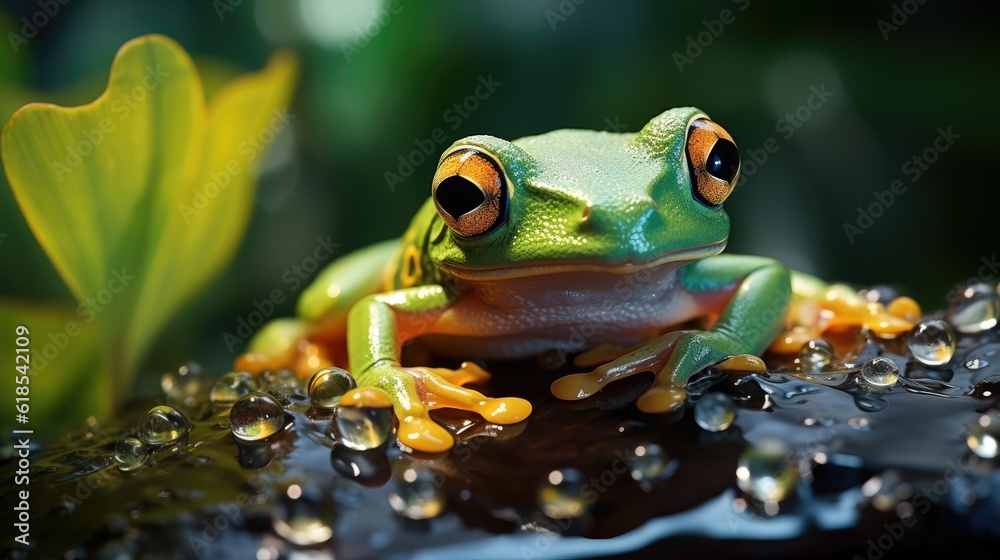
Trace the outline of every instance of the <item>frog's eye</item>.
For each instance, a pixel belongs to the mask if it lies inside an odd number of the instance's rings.
[[[439,165],[432,183],[432,195],[437,211],[449,227],[461,237],[477,237],[493,231],[506,220],[507,198],[507,181],[502,169],[490,155],[472,148],[464,148],[447,155]]]
[[[691,123],[688,130],[686,149],[689,171],[695,195],[700,201],[709,206],[719,206],[729,195],[739,180],[740,162],[739,152],[730,134],[717,124],[705,118],[698,118]]]

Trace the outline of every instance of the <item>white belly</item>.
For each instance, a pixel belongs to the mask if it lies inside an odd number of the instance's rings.
[[[673,267],[662,266],[626,275],[594,272],[560,273],[463,285],[464,292],[454,306],[443,314],[421,340],[434,352],[459,358],[514,359],[535,356],[548,349],[577,352],[605,343],[626,346],[650,340],[671,327],[702,315],[702,309],[690,294],[681,288]]]

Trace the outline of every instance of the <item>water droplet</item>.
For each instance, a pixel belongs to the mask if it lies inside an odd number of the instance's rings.
[[[997,400],[1000,399],[1000,381],[988,379],[984,379],[977,383],[973,390],[972,395],[977,398]],[[993,407],[997,407],[995,403]]]
[[[714,392],[705,395],[695,403],[694,418],[697,424],[705,430],[712,432],[719,432],[727,429],[735,419],[736,414],[735,407],[731,399],[725,394]]]
[[[371,387],[363,387],[349,391],[339,402],[339,408],[335,421],[339,441],[351,449],[360,450],[372,449],[380,446],[391,436],[395,415],[388,396],[381,390]]]
[[[783,393],[783,398],[790,400],[800,396],[815,393],[816,393],[820,390],[816,387],[808,384],[803,384]]]
[[[984,283],[976,283],[967,286],[952,299],[949,305],[947,316],[948,320],[957,331],[964,333],[977,333],[994,328],[1000,318],[1000,296],[994,286]]]
[[[991,362],[991,358],[996,355],[997,350],[994,348],[989,350],[983,349],[974,350],[966,356],[965,367],[971,370],[977,370],[989,366]]]
[[[199,364],[191,362],[181,366],[175,371],[168,371],[161,378],[161,387],[165,394],[167,403],[172,406],[193,409],[197,409],[206,403],[211,382],[207,375]]]
[[[391,507],[400,515],[407,518],[416,520],[433,518],[442,512],[444,505],[444,499],[442,490],[443,480],[440,475],[428,469],[414,466],[408,466],[396,478],[395,487],[388,497]]]
[[[276,533],[290,542],[300,546],[314,546],[329,541],[333,536],[334,530],[336,506],[330,494],[318,486],[293,484],[288,486],[277,500],[271,515],[272,525]]]
[[[872,430],[871,423],[868,418],[861,416],[857,416],[849,419],[847,424],[852,428],[859,431],[868,431]]]
[[[911,330],[907,343],[911,355],[918,361],[926,365],[934,366],[947,364],[952,358],[955,352],[956,342],[954,332],[948,323],[938,320],[934,320],[920,323]]]
[[[793,460],[791,448],[782,441],[771,439],[764,439],[744,451],[739,458],[736,473],[738,487],[758,500],[766,502],[771,501],[778,502],[789,495],[798,479],[798,465]]]
[[[308,391],[312,404],[318,407],[331,409],[336,407],[341,398],[350,390],[357,388],[357,383],[351,374],[343,369],[335,367],[329,367],[318,370],[311,378],[308,385]]]
[[[259,386],[257,380],[250,373],[239,371],[233,371],[225,374],[217,380],[210,393],[210,399],[213,403],[226,404],[232,404],[245,395],[259,390]]]
[[[977,356],[966,361],[965,365],[968,369],[972,370],[979,369],[985,367],[989,365],[989,361],[981,357]]]
[[[860,378],[870,385],[881,388],[893,387],[899,378],[899,369],[893,361],[884,357],[876,357],[869,360],[862,365],[860,371]]]
[[[190,425],[187,419],[182,413],[170,406],[161,405],[152,408],[143,415],[138,424],[138,438],[148,445],[160,446],[175,442],[190,431]]]
[[[237,438],[247,441],[254,441],[266,438],[280,431],[284,425],[284,412],[279,402],[270,394],[258,391],[245,395],[235,402],[230,412],[230,427],[232,432]]]
[[[678,466],[678,462],[670,457],[660,445],[653,443],[646,443],[633,447],[628,454],[628,465],[630,469],[630,476],[635,480],[641,482],[648,482],[671,476]]]
[[[279,369],[277,370],[267,370],[261,373],[260,378],[266,391],[278,395],[298,395],[305,394],[305,388],[301,379],[297,376],[295,372],[289,369]]]
[[[859,291],[859,296],[872,303],[880,303],[887,304],[900,296],[900,292],[897,288],[887,285],[874,285],[870,287]]]
[[[818,338],[807,341],[800,351],[799,358],[801,368],[805,371],[819,371],[832,362],[835,356],[835,352],[831,343],[825,339],[821,338]]]
[[[970,449],[977,455],[983,458],[990,459],[998,456],[1000,436],[1000,412],[994,411],[990,411],[981,416],[968,427],[966,442]]]
[[[583,488],[587,482],[582,472],[571,468],[551,471],[540,486],[537,495],[539,506],[543,514],[552,519],[569,519],[581,517],[587,510],[589,504],[587,499],[583,494]]]
[[[894,469],[889,469],[877,476],[870,478],[861,486],[862,494],[870,499],[873,506],[877,509],[884,512],[892,512],[904,500],[909,499],[913,494],[913,489],[909,484],[905,483],[900,473]]]
[[[124,472],[132,471],[143,465],[148,457],[148,451],[145,444],[136,437],[125,437],[118,441],[115,448],[114,457],[115,462],[120,470]]]

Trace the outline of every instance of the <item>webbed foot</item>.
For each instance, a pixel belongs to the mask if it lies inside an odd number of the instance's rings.
[[[921,316],[920,305],[909,297],[899,297],[885,305],[864,300],[854,289],[842,284],[833,284],[813,294],[793,301],[787,315],[786,328],[774,341],[769,348],[771,352],[786,354],[798,352],[807,341],[842,330],[864,328],[883,338],[893,338],[911,330]]]
[[[429,416],[429,411],[441,408],[450,408],[474,412],[497,424],[514,424],[528,417],[532,408],[528,401],[518,398],[489,398],[476,391],[460,386],[469,383],[486,381],[490,375],[473,363],[466,362],[457,370],[423,367],[405,367],[382,360],[357,376],[358,386],[374,386],[389,394],[399,423],[397,437],[401,443],[415,450],[434,453],[446,451],[454,445],[454,437]]]
[[[746,354],[741,344],[722,333],[714,331],[687,331],[669,332],[654,341],[601,366],[590,372],[568,375],[554,381],[550,389],[555,397],[565,400],[579,400],[593,395],[609,383],[646,371],[651,371],[657,374],[653,384],[636,401],[637,407],[644,412],[653,413],[669,412],[680,407],[686,398],[685,385],[692,375],[710,366],[715,365],[734,371],[764,371],[764,363],[759,358]]]

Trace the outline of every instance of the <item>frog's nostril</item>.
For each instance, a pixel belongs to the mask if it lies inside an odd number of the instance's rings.
[[[482,205],[486,198],[484,193],[472,182],[460,176],[454,176],[446,179],[439,184],[434,194],[440,207],[454,219],[458,218]]]

